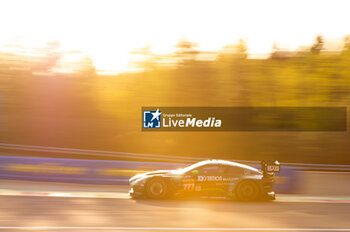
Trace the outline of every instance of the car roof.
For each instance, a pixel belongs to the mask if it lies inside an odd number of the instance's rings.
[[[219,164],[232,166],[237,167],[248,169],[255,171],[259,171],[259,170],[250,166],[243,164],[231,161],[224,160],[210,159],[211,160],[206,160],[198,162],[198,164],[200,163],[201,165],[212,164]]]

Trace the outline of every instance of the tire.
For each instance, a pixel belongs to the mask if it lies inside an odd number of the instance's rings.
[[[260,190],[258,185],[253,181],[243,181],[237,186],[236,193],[238,200],[243,201],[254,201],[259,200],[261,193],[260,195]]]
[[[168,187],[164,180],[160,178],[155,178],[153,179],[152,179],[147,183],[146,188],[147,197],[151,199],[164,199],[168,194]]]

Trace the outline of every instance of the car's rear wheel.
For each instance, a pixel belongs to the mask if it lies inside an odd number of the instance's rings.
[[[260,197],[260,190],[258,185],[253,181],[246,181],[242,182],[237,186],[236,193],[238,200],[245,201],[254,201],[259,199]]]
[[[168,194],[168,188],[165,182],[165,181],[160,178],[154,178],[156,179],[151,179],[147,184],[146,188],[147,196],[152,199],[161,199],[165,198]]]

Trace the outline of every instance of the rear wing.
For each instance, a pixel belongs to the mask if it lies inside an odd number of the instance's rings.
[[[279,173],[280,171],[280,164],[277,160],[275,161],[261,161],[261,168],[264,175],[268,173]]]

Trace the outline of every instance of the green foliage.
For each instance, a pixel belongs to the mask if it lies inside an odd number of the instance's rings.
[[[243,42],[224,48],[215,61],[204,61],[196,60],[198,53],[193,52],[195,46],[186,42],[179,45],[177,57],[187,61],[170,68],[153,68],[156,61],[147,47],[140,53],[149,55],[143,72],[113,76],[83,76],[74,78],[58,76],[35,76],[28,74],[1,72],[0,77],[1,104],[3,125],[0,129],[1,141],[5,143],[40,145],[108,150],[156,154],[251,160],[277,159],[283,162],[337,163],[350,164],[350,159],[348,153],[350,146],[348,133],[338,132],[198,132],[155,133],[141,132],[141,106],[347,106],[350,102],[350,63],[349,40],[345,40],[344,51],[340,54],[328,54],[320,49],[320,40],[314,48],[322,52],[307,52],[283,59],[278,58],[261,60],[246,59],[246,49]]]

